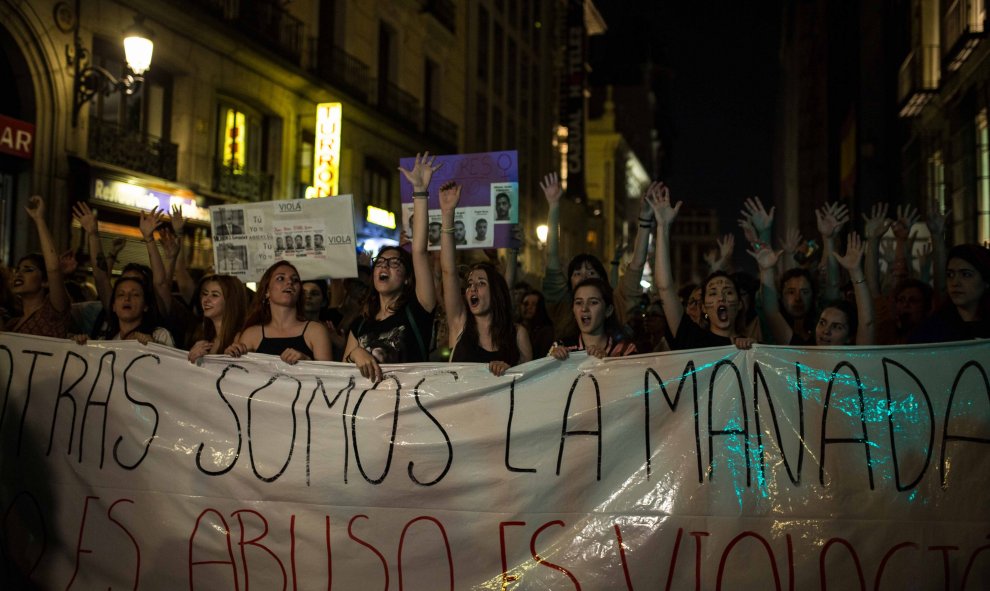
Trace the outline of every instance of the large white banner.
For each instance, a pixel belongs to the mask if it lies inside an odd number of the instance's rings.
[[[480,365],[391,367],[384,382],[372,385],[346,365],[304,362],[292,368],[271,357],[209,358],[203,368],[188,364],[184,352],[130,342],[74,343],[4,333],[0,338],[2,550],[4,580],[46,589],[782,589],[985,589],[990,587],[990,384],[987,373],[990,343],[873,349],[724,348],[599,361],[575,354],[567,363],[542,358],[495,379]]]
[[[303,279],[357,277],[353,204],[352,194],[312,199],[282,200],[210,207],[213,237],[214,267],[217,273],[233,275],[246,282],[257,282],[268,267],[278,260],[285,260],[295,265]]]

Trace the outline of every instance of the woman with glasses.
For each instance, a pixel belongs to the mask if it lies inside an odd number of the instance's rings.
[[[511,297],[506,280],[490,263],[479,263],[471,266],[467,276],[467,288],[462,295],[455,259],[456,238],[455,211],[460,198],[461,187],[452,181],[440,188],[441,228],[441,262],[444,302],[448,326],[448,341],[452,350],[450,362],[472,362],[487,363],[492,374],[500,377],[510,367],[533,359],[528,333],[523,326],[514,323]]]
[[[356,365],[364,377],[378,382],[382,379],[381,363],[406,363],[428,361],[428,345],[431,341],[436,298],[427,247],[427,237],[429,184],[433,173],[441,167],[427,153],[417,156],[412,170],[399,169],[412,186],[414,204],[411,254],[399,247],[387,246],[380,250],[372,266],[373,291],[369,292],[363,315],[352,324],[345,349],[344,361]]]
[[[298,272],[293,265],[285,261],[278,261],[266,270],[259,283],[254,303],[245,323],[245,328],[235,337],[234,342],[224,351],[228,356],[237,357],[249,352],[262,353],[279,356],[285,363],[294,364],[301,360],[332,361],[332,354],[329,330],[320,322],[312,322],[305,319],[302,285]]]

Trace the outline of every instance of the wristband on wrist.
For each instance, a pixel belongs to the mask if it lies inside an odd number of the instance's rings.
[[[456,230],[452,227],[448,227],[450,228],[441,228],[441,233],[449,234],[453,234]]]
[[[424,198],[429,197],[429,192],[427,191],[413,191],[412,196],[415,198]]]

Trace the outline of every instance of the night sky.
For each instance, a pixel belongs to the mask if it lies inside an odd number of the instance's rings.
[[[760,195],[766,204],[772,200],[772,154],[777,93],[780,6],[778,1],[710,4],[678,1],[633,0],[620,2],[596,2],[610,29],[593,54],[593,66],[600,76],[627,77],[637,64],[651,58],[657,95],[658,125],[666,156],[660,176],[671,185],[675,198],[684,200],[686,205],[718,208],[723,232],[736,230],[735,218],[745,196]]]

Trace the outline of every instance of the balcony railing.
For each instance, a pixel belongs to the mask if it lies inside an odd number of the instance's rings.
[[[971,54],[984,35],[986,14],[984,0],[951,0],[942,19],[942,59],[948,72],[958,70]]]
[[[147,134],[131,131],[116,124],[95,118],[89,120],[88,135],[88,154],[91,159],[118,166],[164,179],[174,181],[177,177],[177,145]]]
[[[940,80],[941,68],[938,45],[925,45],[913,49],[904,60],[899,71],[898,88],[898,102],[901,108],[900,117],[913,117],[918,115],[926,104],[937,91]]]
[[[453,33],[456,27],[456,4],[451,0],[425,0],[423,10],[433,16],[443,26]]]
[[[420,115],[420,108],[417,100],[414,96],[388,81],[378,80],[376,85],[377,91],[377,106],[386,113],[405,123],[409,127],[415,129],[419,127]]]
[[[444,145],[443,147],[450,149],[456,149],[458,136],[458,128],[455,123],[445,118],[431,109],[426,111],[425,126],[425,130],[426,134]]]
[[[250,201],[271,201],[273,180],[273,175],[263,172],[221,162],[216,162],[215,167],[212,189],[219,193]]]
[[[314,64],[313,73],[322,79],[327,81],[354,95],[355,97],[367,102],[370,94],[370,83],[371,79],[368,66],[338,47],[333,47],[328,50],[319,47],[319,43],[312,43],[313,54],[308,62]]]
[[[289,14],[276,0],[198,0],[203,7],[217,18],[240,27],[245,32],[276,53],[298,65],[302,54],[302,21]]]

